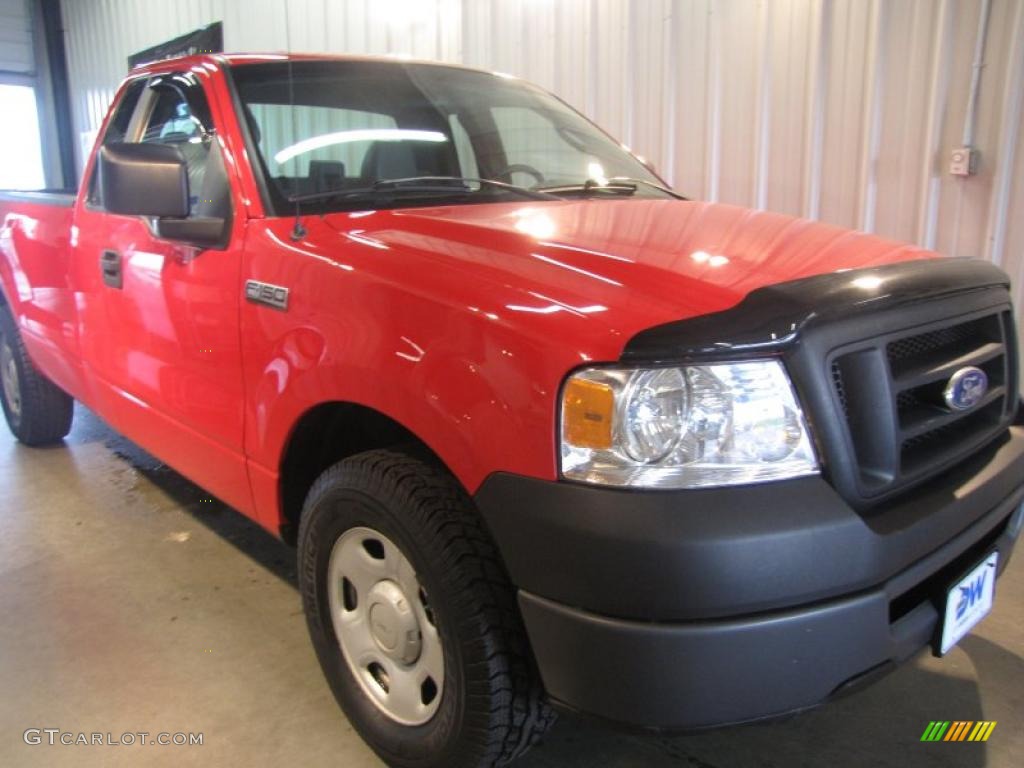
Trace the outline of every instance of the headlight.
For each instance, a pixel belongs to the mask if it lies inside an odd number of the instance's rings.
[[[818,473],[818,467],[806,422],[782,363],[769,360],[692,366],[639,369],[593,368],[579,371],[567,380],[562,393],[561,432],[561,471],[566,478],[595,484],[666,488],[693,488],[769,481]]]

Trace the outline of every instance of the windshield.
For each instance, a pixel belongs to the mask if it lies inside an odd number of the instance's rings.
[[[436,65],[380,61],[281,61],[234,66],[232,73],[277,216],[294,212],[290,201],[301,196],[328,210],[424,204],[413,189],[402,187],[399,194],[381,192],[382,182],[424,178],[423,193],[433,202],[491,202],[515,198],[516,190],[467,180],[481,179],[561,196],[669,197],[660,180],[633,156],[586,119],[544,90],[521,81],[493,74]],[[460,178],[468,182],[444,189],[436,179]]]

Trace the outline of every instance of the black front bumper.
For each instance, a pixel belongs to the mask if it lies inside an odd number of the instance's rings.
[[[501,475],[490,477],[475,497],[520,592],[522,613],[546,689],[553,700],[565,707],[633,726],[667,729],[699,727],[763,718],[816,705],[853,682],[908,658],[935,638],[946,588],[991,550],[1000,551],[1000,570],[1007,564],[1024,519],[1024,426],[1015,426],[994,445],[930,485],[866,514],[854,511],[820,477],[724,489],[684,491],[624,491]]]

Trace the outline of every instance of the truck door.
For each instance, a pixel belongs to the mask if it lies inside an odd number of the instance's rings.
[[[77,297],[79,353],[89,373],[84,377],[84,402],[98,408],[97,398],[102,399],[102,380],[97,378],[96,364],[105,353],[108,322],[106,302],[108,298],[98,266],[108,243],[110,218],[104,210],[100,192],[99,176],[95,158],[101,146],[125,141],[146,85],[146,77],[141,77],[131,82],[124,87],[112,107],[102,139],[97,145],[83,181],[70,238],[72,262],[69,278]]]
[[[243,398],[239,328],[241,285],[242,227],[236,221],[223,248],[203,249],[155,237],[150,219],[108,214],[103,254],[91,267],[99,271],[104,317],[91,362],[107,385],[101,411],[117,428],[208,490],[242,511],[252,509],[243,451]],[[187,161],[191,216],[232,217],[231,182],[217,133],[217,122],[201,78],[191,71],[154,76],[147,84],[133,122],[132,141],[176,144]]]

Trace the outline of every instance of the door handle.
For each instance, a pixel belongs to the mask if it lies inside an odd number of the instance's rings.
[[[100,268],[104,284],[115,289],[123,289],[122,259],[121,254],[115,251],[109,250],[104,250],[100,257]]]

